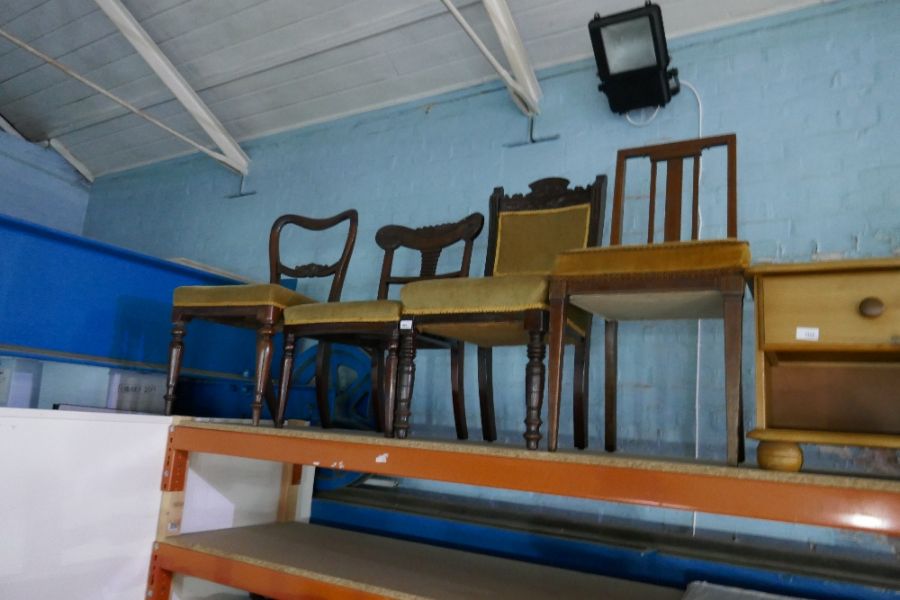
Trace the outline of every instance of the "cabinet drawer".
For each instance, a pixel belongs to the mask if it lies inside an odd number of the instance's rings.
[[[791,345],[811,349],[817,345],[895,345],[900,349],[900,270],[871,272],[767,277],[763,283],[764,345]],[[878,317],[864,317],[860,311],[860,303],[867,298],[876,298],[884,306]]]

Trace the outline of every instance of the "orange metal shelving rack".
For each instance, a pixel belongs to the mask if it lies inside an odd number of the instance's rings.
[[[148,598],[168,598],[172,572],[180,572],[268,595],[293,588],[312,595],[366,597],[384,595],[384,589],[348,586],[296,568],[282,568],[273,563],[179,544],[178,534],[189,453],[198,452],[407,477],[625,503],[863,531],[894,536],[900,535],[900,481],[866,478],[768,471],[577,452],[534,452],[479,443],[456,443],[387,439],[371,435],[327,432],[313,429],[273,429],[180,420],[171,429],[162,485],[164,494],[159,533],[150,568]]]

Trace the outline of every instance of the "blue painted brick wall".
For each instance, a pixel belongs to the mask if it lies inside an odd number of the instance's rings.
[[[271,221],[286,211],[323,217],[351,207],[360,210],[359,238],[346,284],[345,299],[365,299],[374,296],[381,256],[373,238],[378,227],[393,222],[415,226],[455,220],[473,211],[485,212],[492,187],[502,185],[510,192],[526,192],[528,182],[547,176],[564,176],[583,186],[598,173],[613,174],[616,149],[697,135],[697,104],[686,88],[647,127],[637,128],[609,112],[589,59],[538,73],[545,94],[535,136],[559,134],[559,141],[514,148],[504,144],[525,140],[528,124],[497,83],[244,143],[253,163],[245,188],[258,192],[252,197],[228,199],[238,191],[239,179],[205,157],[193,156],[98,179],[92,190],[85,229],[88,235],[163,257],[184,256],[258,278],[267,276],[266,238]],[[804,261],[818,258],[884,256],[900,253],[900,85],[895,58],[900,55],[900,1],[844,1],[670,41],[673,64],[699,90],[704,106],[704,133],[737,132],[740,234],[751,243],[754,261]],[[622,323],[620,331],[620,439],[623,450],[693,456],[698,336],[697,322]],[[699,456],[711,459],[724,456],[724,415],[721,323],[711,321],[700,324]],[[448,359],[440,352],[419,353],[413,423],[416,430],[452,436]],[[519,441],[524,417],[524,349],[495,350],[496,414],[503,439]],[[897,453],[824,448],[807,456],[813,466],[848,469],[862,463],[870,470],[897,474]],[[714,236],[724,229],[720,159],[714,156],[704,163],[704,236]],[[595,448],[602,430],[602,323],[594,331],[590,428]],[[754,427],[752,300],[748,297],[745,315],[745,427]],[[474,354],[469,352],[467,419],[473,436],[480,434]],[[480,274],[484,259],[486,234],[477,242],[472,274]],[[571,432],[570,388],[564,389],[563,433]],[[635,216],[626,235],[638,240],[644,224]],[[305,250],[324,263],[330,247],[323,245]],[[831,540],[830,535],[808,533],[809,539]],[[621,515],[650,510],[624,507]],[[669,517],[683,526],[685,515]],[[785,538],[798,535],[782,528]]]
[[[584,185],[598,173],[612,174],[617,148],[697,135],[696,102],[687,88],[647,127],[637,128],[609,112],[597,88],[592,63],[588,59],[539,73],[545,94],[535,136],[559,134],[559,141],[514,148],[504,145],[526,139],[526,122],[497,83],[245,143],[254,165],[245,186],[258,194],[243,199],[227,199],[238,190],[239,179],[205,157],[194,156],[103,178],[93,186],[85,233],[159,256],[185,256],[255,277],[265,277],[267,227],[276,216],[287,211],[322,216],[355,206],[361,213],[359,240],[348,277],[345,298],[362,299],[374,295],[380,254],[372,239],[378,227],[391,222],[418,225],[454,220],[474,210],[486,211],[490,189],[501,184],[510,192],[525,192],[529,181],[557,174]],[[673,64],[698,88],[704,104],[704,133],[737,132],[739,144],[739,202],[741,235],[751,242],[754,260],[794,261],[843,256],[882,256],[900,252],[900,142],[898,112],[900,85],[894,60],[900,52],[900,3],[846,1],[671,41]],[[619,422],[624,449],[693,454],[697,326],[693,322],[622,324]],[[700,455],[714,458],[724,451],[720,323],[701,325]],[[448,429],[452,420],[446,357],[439,353],[420,354],[414,425]],[[504,438],[517,439],[523,417],[523,350],[497,350],[498,419]],[[721,160],[713,156],[704,164],[704,236],[714,236],[724,229]],[[595,332],[591,433],[596,437],[602,429],[599,392],[602,388],[602,336]],[[473,427],[478,425],[474,360],[470,360],[468,418]],[[638,240],[645,225],[637,215],[643,204],[633,201],[626,239]],[[753,426],[752,364],[745,368],[748,428]],[[745,342],[748,358],[753,344],[752,304],[748,302]],[[486,241],[484,234],[477,243],[473,272],[481,271]],[[327,246],[313,248],[314,259],[326,260]],[[571,430],[570,410],[564,410],[563,430]],[[848,462],[842,455],[825,460]]]
[[[0,205],[0,213],[38,223],[50,227],[77,234],[82,233],[88,202],[90,186],[73,168],[52,149],[42,147],[0,132]]]

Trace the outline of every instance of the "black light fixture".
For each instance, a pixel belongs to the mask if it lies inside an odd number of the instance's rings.
[[[601,83],[598,90],[606,94],[612,111],[621,114],[637,108],[665,106],[680,89],[677,70],[668,68],[670,58],[668,53],[660,7],[647,0],[646,6],[604,17],[596,14],[589,24],[589,31]]]

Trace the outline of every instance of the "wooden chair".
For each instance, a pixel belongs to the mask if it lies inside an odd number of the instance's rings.
[[[400,301],[388,299],[389,286],[423,280],[445,280],[468,276],[474,240],[482,230],[484,218],[480,213],[474,213],[458,222],[414,229],[396,225],[383,226],[376,234],[376,243],[385,251],[376,300],[319,304],[305,304],[289,307],[284,312],[284,348],[278,412],[279,421],[283,417],[293,366],[295,340],[300,337],[317,339],[321,342],[335,342],[362,345],[372,354],[372,397],[379,428],[388,437],[393,436],[393,418],[401,309]],[[465,440],[468,436],[464,403],[463,368],[464,347],[461,342],[429,336],[423,339],[423,346],[430,348],[449,348],[451,356],[452,397],[457,437]],[[411,249],[420,253],[420,268],[417,276],[397,276],[392,273],[395,250],[400,248]],[[437,273],[438,262],[443,249],[460,242],[464,243],[460,268],[451,272]],[[321,396],[327,392],[317,379],[317,394]]]
[[[545,338],[548,319],[548,274],[556,254],[567,249],[593,246],[600,240],[605,204],[606,176],[598,176],[592,185],[570,189],[565,178],[548,178],[532,182],[529,194],[508,196],[498,186],[490,198],[489,237],[484,278],[415,282],[401,288],[404,321],[410,320],[408,328],[401,328],[401,339],[395,433],[400,438],[408,436],[415,353],[421,337],[431,335],[473,343],[478,346],[479,389],[483,436],[488,442],[496,439],[492,375],[492,347],[497,346],[527,345],[525,441],[528,448],[537,449],[540,439],[540,414],[543,394]],[[587,391],[586,366],[589,360],[590,314],[573,310],[566,324],[567,340],[576,345],[576,438],[586,431]]]
[[[568,310],[575,306],[606,318],[605,447],[614,452],[616,445],[617,320],[704,318],[724,318],[727,449],[727,463],[735,465],[743,459],[741,383],[741,348],[744,272],[750,261],[749,245],[737,239],[736,160],[736,136],[729,134],[618,151],[610,247],[560,253],[551,276],[551,325],[549,371],[549,449],[556,450],[563,350],[562,327]],[[727,240],[699,241],[699,200],[700,156],[706,149],[725,146],[727,154]],[[639,158],[650,159],[649,215],[646,245],[622,246],[626,161]],[[683,168],[686,160],[692,161],[693,173],[690,241],[681,241]],[[659,162],[666,165],[664,243],[654,243],[657,173]]]
[[[172,316],[173,323],[165,398],[167,414],[171,415],[176,397],[175,390],[180,369],[187,323],[196,318],[229,325],[255,328],[257,332],[255,384],[252,412],[253,425],[258,425],[264,396],[272,416],[276,415],[275,399],[271,391],[270,367],[271,363],[272,337],[280,326],[282,311],[290,306],[317,302],[280,285],[282,275],[295,278],[332,277],[328,302],[339,301],[348,264],[355,242],[358,223],[358,211],[348,210],[332,217],[320,219],[294,215],[283,215],[276,220],[271,229],[269,241],[270,276],[268,284],[257,284],[222,286],[185,286],[174,289]],[[310,264],[292,267],[282,264],[280,252],[280,239],[283,228],[289,225],[317,232],[332,228],[348,222],[348,230],[340,258],[332,265]],[[326,381],[328,376],[329,350],[328,346],[321,346],[317,355],[316,380]],[[328,407],[327,396],[318,395],[318,405]]]

